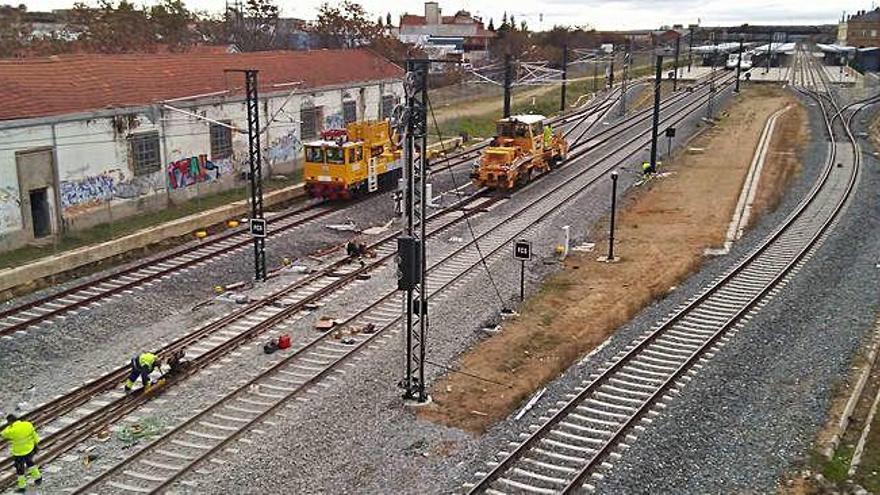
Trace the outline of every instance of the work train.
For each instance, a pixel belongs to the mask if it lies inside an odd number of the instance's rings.
[[[751,69],[753,65],[752,56],[753,54],[749,52],[745,52],[742,59],[741,70],[745,71]],[[739,54],[735,53],[731,53],[728,57],[726,64],[726,68],[731,70],[736,69],[739,61]]]
[[[567,158],[569,146],[561,132],[554,133],[552,127],[543,115],[519,115],[499,120],[496,124],[496,135],[474,164],[471,177],[476,186],[493,189],[510,190],[528,183],[536,176],[557,167]]]
[[[393,143],[393,134],[389,120],[348,123],[345,129],[332,129],[321,132],[321,139],[304,143],[305,162],[304,167],[305,190],[312,197],[334,200],[358,197],[383,189],[395,186],[402,174],[401,150]]]

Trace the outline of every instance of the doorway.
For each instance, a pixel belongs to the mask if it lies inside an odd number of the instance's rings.
[[[29,194],[32,224],[35,239],[46,237],[52,233],[50,209],[48,199],[47,188],[30,190]]]

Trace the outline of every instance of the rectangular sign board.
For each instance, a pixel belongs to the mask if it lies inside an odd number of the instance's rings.
[[[531,259],[531,242],[526,240],[516,240],[514,246],[514,258],[520,260],[526,261]]]
[[[250,219],[250,232],[253,237],[265,238],[267,235],[267,221],[264,219]]]

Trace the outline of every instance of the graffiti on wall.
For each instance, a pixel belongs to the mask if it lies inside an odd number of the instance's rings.
[[[207,159],[207,155],[203,154],[201,155],[182,159],[169,163],[167,170],[171,189],[178,189],[190,186],[198,183],[215,180],[228,173],[232,170],[231,160],[227,159],[212,161]]]
[[[62,208],[66,214],[75,214],[98,206],[115,198],[124,199],[132,199],[163,188],[160,175],[154,174],[130,178],[126,178],[123,172],[117,168],[97,175],[59,181],[59,191]]]
[[[20,199],[17,189],[7,186],[0,186],[0,236],[11,231],[18,230],[22,228],[20,212]]]
[[[75,207],[84,208],[96,205],[109,200],[113,198],[116,180],[111,174],[101,174],[103,175],[91,176],[76,180],[66,180],[59,183],[62,208],[68,210]]]
[[[295,135],[293,131],[290,132],[272,142],[267,149],[266,158],[272,164],[285,162],[293,160],[302,149],[302,143]]]

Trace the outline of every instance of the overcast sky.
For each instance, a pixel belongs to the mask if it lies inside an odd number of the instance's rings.
[[[516,16],[517,21],[526,20],[532,29],[548,28],[555,24],[576,25],[588,25],[601,29],[622,29],[655,28],[665,24],[686,24],[699,21],[701,25],[778,23],[783,24],[823,24],[836,22],[844,11],[851,12],[872,7],[871,1],[840,0],[613,0],[609,1],[581,0],[500,1],[494,0],[451,0],[439,2],[443,13],[449,15],[462,8],[487,19],[494,18],[497,24],[505,9]],[[404,12],[423,14],[423,2],[414,0],[360,0],[367,10],[377,16],[390,12],[396,24],[398,15]],[[314,18],[316,8],[325,0],[277,0],[285,17]],[[22,0],[30,10],[42,10],[72,7],[73,0]],[[223,11],[226,0],[184,0],[190,8],[218,13]],[[156,0],[134,0],[136,4],[152,4]],[[0,3],[19,4],[21,0],[0,0]],[[86,4],[94,4],[96,0],[86,0]]]

